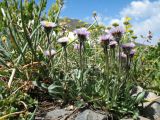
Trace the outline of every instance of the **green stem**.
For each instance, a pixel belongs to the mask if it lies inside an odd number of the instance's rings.
[[[108,48],[106,46],[104,49],[105,55],[105,59],[106,63],[105,67],[106,75],[109,76],[109,59]],[[108,76],[107,79],[109,78]]]
[[[109,59],[108,50],[107,46],[104,46],[105,62],[105,81],[104,82],[106,86],[106,95],[108,101],[109,99],[109,82],[110,84],[109,79]]]
[[[59,17],[61,10],[63,6],[61,5],[60,4],[59,10],[57,14],[55,19],[55,23],[56,23]]]
[[[65,45],[64,47],[64,53],[65,65],[65,69],[67,73],[68,68],[67,55],[67,50]]]
[[[87,64],[86,54],[86,50],[85,41],[83,41],[83,42],[82,44],[83,48],[82,52],[83,50],[82,54],[83,64],[83,69],[85,69]]]
[[[80,54],[80,69],[82,72],[83,67],[82,58],[82,46],[83,44],[81,40],[80,43],[80,52],[79,50]]]
[[[84,61],[83,56],[83,49],[81,49],[85,46],[83,46],[83,42],[84,41],[80,40],[80,68],[81,72],[80,70],[81,74],[81,75],[80,79],[81,77],[80,82],[80,86],[82,90],[83,84],[83,77],[84,70],[83,61],[84,63],[83,59]]]

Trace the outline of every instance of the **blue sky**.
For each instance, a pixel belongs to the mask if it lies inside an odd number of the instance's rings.
[[[98,15],[98,20],[100,24],[108,25],[114,23],[112,22],[117,22],[121,24],[122,24],[125,17],[128,16],[132,18],[131,22],[135,31],[135,34],[138,36],[142,35],[146,36],[149,30],[154,33],[153,34],[153,39],[150,44],[156,44],[158,40],[159,38],[160,40],[160,32],[159,34],[160,28],[160,0],[64,0],[65,4],[63,9],[60,15],[62,17],[66,17],[79,19],[83,20],[87,22],[92,22],[92,15],[93,11],[96,11]],[[48,0],[47,6],[47,10],[49,9],[51,5],[56,1],[54,0]],[[139,38],[137,42],[143,43],[144,40]]]
[[[91,16],[93,11],[97,11],[97,12],[102,14],[104,15],[111,16],[113,17],[118,15],[119,11],[123,10],[121,9],[127,6],[131,1],[134,1],[132,0],[65,0],[64,3],[65,1],[63,12],[62,10],[61,16],[66,16],[72,18],[83,19],[89,16]],[[51,4],[55,2],[55,0],[48,0],[47,9],[49,8]]]

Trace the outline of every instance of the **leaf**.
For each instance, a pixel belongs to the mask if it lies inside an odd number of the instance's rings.
[[[78,72],[77,79],[80,79],[81,77],[81,72],[83,71],[79,70]]]
[[[145,91],[144,91],[140,93],[139,93],[136,98],[135,103],[139,104],[137,103],[139,103],[144,99],[145,95]]]
[[[45,89],[48,89],[48,85],[44,83],[42,83],[41,86],[42,87]]]
[[[29,119],[30,120],[34,120],[34,118],[38,107],[37,105],[34,111]]]
[[[139,114],[138,110],[137,110],[133,112],[133,118],[134,120],[138,119],[139,115]]]
[[[1,8],[1,11],[4,17],[5,19],[6,17],[6,15],[3,8]]]
[[[0,64],[1,64],[6,67],[9,68],[10,68],[6,63],[5,61],[0,58]]]
[[[52,94],[60,94],[62,92],[60,92],[62,87],[54,84],[50,85],[48,88],[48,92]],[[58,88],[59,88],[59,89],[58,90]]]
[[[83,101],[76,101],[75,104],[76,107],[81,108],[83,105],[84,107],[85,102]]]

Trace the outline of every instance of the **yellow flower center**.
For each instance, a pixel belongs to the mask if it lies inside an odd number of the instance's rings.
[[[6,42],[6,37],[4,36],[1,37],[2,41],[2,42]]]
[[[45,21],[47,22],[45,23],[48,28],[50,26],[50,22]]]

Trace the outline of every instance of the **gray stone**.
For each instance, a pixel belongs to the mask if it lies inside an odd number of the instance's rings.
[[[75,119],[76,120],[107,120],[108,116],[107,118],[107,115],[105,115],[98,113],[95,112],[90,110],[86,110],[84,111],[78,115]]]
[[[152,120],[156,120],[160,119],[160,96],[158,96],[155,94],[151,92],[147,92],[146,97],[145,95],[145,99],[149,101],[150,102],[144,102],[143,105],[142,113],[143,115],[144,116]]]
[[[142,112],[142,115],[152,120],[156,120],[158,119],[160,120],[160,96],[157,96],[155,93],[151,92],[146,92],[145,97],[146,100],[149,100],[149,102],[144,102],[143,105],[141,112]],[[132,96],[136,96],[140,93],[144,91],[142,87],[138,86],[137,86],[133,88],[131,92]]]
[[[73,112],[71,111],[70,111],[63,109],[55,109],[55,110],[48,112],[45,117],[45,120],[64,120],[66,117],[67,116]]]
[[[144,91],[142,87],[138,86],[136,86],[132,88],[131,92],[132,96],[136,96],[140,93]]]
[[[150,120],[150,119],[140,116],[139,117],[138,116],[139,120]]]

